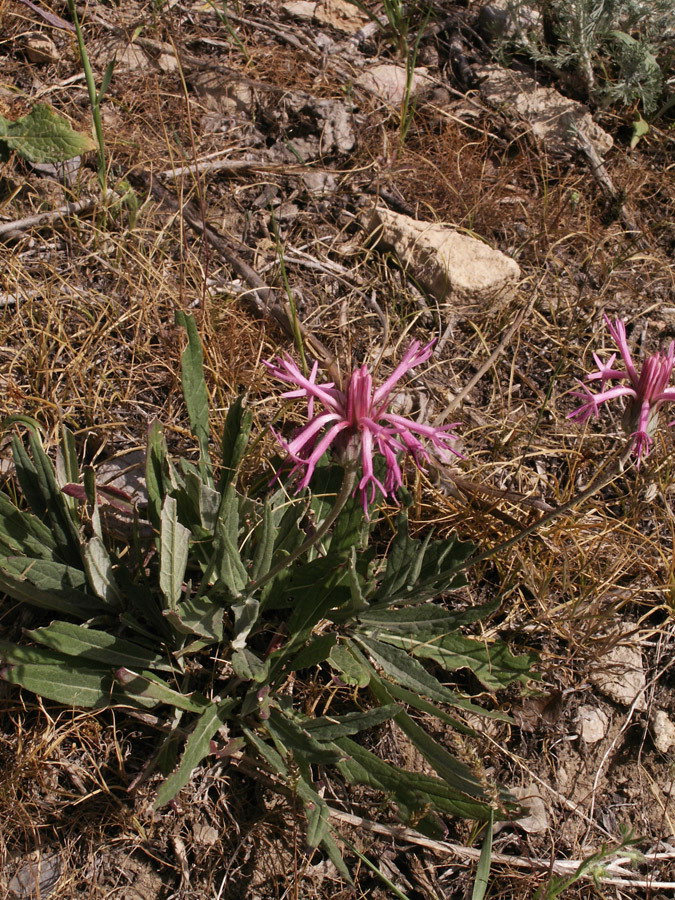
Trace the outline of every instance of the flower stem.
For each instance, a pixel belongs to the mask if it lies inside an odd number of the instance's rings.
[[[300,557],[321,541],[337,519],[349,498],[354,487],[357,473],[355,469],[351,467],[345,469],[341,487],[335,498],[334,505],[320,526],[297,548],[288,556],[279,561],[268,573],[250,584],[247,588],[247,592],[257,591],[270,581],[280,572],[291,565]]]
[[[601,472],[594,478],[589,486],[565,503],[548,512],[531,525],[522,530],[513,537],[501,543],[490,549],[469,558],[452,569],[452,571],[462,571],[503,551],[510,548],[538,530],[545,525],[574,508],[578,504],[588,499],[612,481],[628,460],[632,451],[632,441],[628,441],[625,447],[615,457],[605,474]]]

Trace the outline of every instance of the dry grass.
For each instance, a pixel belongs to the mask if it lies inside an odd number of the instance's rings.
[[[620,146],[607,165],[640,223],[649,251],[635,250],[578,161],[555,160],[525,140],[511,141],[501,117],[485,109],[466,126],[421,106],[405,146],[399,146],[396,117],[366,96],[359,96],[357,149],[314,166],[335,170],[335,191],[324,196],[309,194],[293,164],[265,174],[206,175],[170,184],[180,200],[194,199],[212,226],[246,244],[248,262],[279,292],[283,284],[268,206],[274,204],[288,276],[301,319],[348,367],[353,360],[378,359],[383,370],[409,336],[446,335],[429,377],[411,386],[409,402],[431,421],[487,360],[516,314],[526,309],[523,324],[456,411],[468,460],[459,474],[493,492],[451,490],[422,477],[412,482],[414,527],[453,531],[483,547],[506,540],[540,514],[527,500],[563,504],[587,484],[614,446],[618,422],[605,417],[585,430],[565,419],[573,404],[566,395],[601,339],[600,311],[622,315],[635,325],[639,349],[648,352],[675,335],[672,210],[675,188],[665,169],[672,137],[657,131],[632,154]],[[0,416],[32,415],[53,446],[61,422],[73,429],[86,459],[100,459],[143,443],[149,422],[159,417],[175,449],[192,447],[180,389],[181,335],[174,324],[175,310],[195,309],[203,339],[217,434],[230,400],[247,390],[261,435],[280,407],[259,361],[292,344],[273,323],[253,315],[242,285],[212,247],[189,232],[182,218],[143,196],[136,221],[122,204],[53,226],[24,232],[8,246],[0,279]],[[672,442],[664,433],[647,468],[626,471],[592,501],[472,573],[467,597],[477,602],[500,593],[504,606],[486,632],[541,651],[542,694],[558,709],[527,728],[500,726],[465,752],[490,778],[514,785],[541,781],[552,827],[538,836],[509,827],[496,839],[495,850],[521,857],[580,858],[628,822],[653,845],[675,833],[672,766],[654,750],[646,712],[638,715],[607,765],[595,747],[573,758],[569,749],[578,704],[590,696],[589,678],[598,659],[620,640],[615,625],[627,622],[642,642],[648,675],[663,674],[647,693],[649,705],[675,711],[675,680],[666,664],[674,650]],[[194,781],[193,795],[160,815],[150,812],[151,784],[132,795],[126,789],[152,748],[153,733],[135,721],[65,711],[2,687],[0,853],[7,864],[38,848],[59,850],[62,875],[51,898],[90,897],[391,897],[357,862],[355,890],[337,882],[318,856],[307,856],[292,799],[279,799],[235,768],[220,764]],[[245,24],[236,29],[248,52],[244,56],[209,12],[182,18],[180,7],[159,12],[134,3],[101,9],[86,25],[94,65],[100,73],[116,39],[143,23],[143,36],[179,50],[179,67],[165,72],[151,57],[137,69],[117,69],[105,108],[111,185],[138,171],[161,171],[215,153],[240,159],[253,139],[241,121],[220,133],[207,124],[204,99],[191,87],[196,59],[270,88],[256,93],[256,129],[278,138],[277,111],[297,90],[323,98],[344,98],[344,81],[310,42],[301,50]],[[466,313],[430,306],[392,261],[364,247],[357,221],[374,185],[409,205],[420,218],[448,222],[474,232],[519,260],[524,276],[518,295],[507,304]],[[404,852],[398,842],[355,829],[344,833],[413,897],[465,897],[471,886],[473,863]],[[89,159],[70,186],[46,179],[15,158],[1,167],[0,216],[8,222],[98,191]],[[2,108],[31,103],[36,69],[20,51],[23,30],[44,28],[25,7],[0,1],[0,46],[7,82],[22,93]],[[59,58],[38,70],[50,103],[82,126],[89,108],[73,46],[62,33],[53,33]],[[490,897],[526,898],[547,880],[542,873],[499,866]],[[352,806],[371,819],[391,821],[385,803],[366,792],[348,795]],[[31,619],[8,603],[0,612],[0,634],[15,638]],[[388,758],[411,764],[399,735],[389,736]],[[253,476],[273,447],[267,434],[249,464]],[[469,844],[476,837],[465,824],[452,823],[450,837]],[[321,685],[305,685],[311,703],[327,702]],[[499,699],[516,712],[528,702],[511,694]],[[347,797],[343,784],[329,784],[336,805]],[[597,896],[588,884],[564,895],[581,898]],[[578,765],[586,794],[575,793],[573,766]],[[239,3],[240,15],[255,15],[255,3]],[[602,812],[587,822],[591,798]]]

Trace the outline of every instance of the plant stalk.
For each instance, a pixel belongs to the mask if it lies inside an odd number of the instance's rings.
[[[314,546],[320,542],[335,522],[350,497],[356,481],[356,468],[350,467],[345,470],[341,487],[335,499],[334,505],[324,520],[314,533],[307,538],[298,548],[270,569],[268,573],[250,584],[246,590],[250,593],[263,587],[284,569],[288,567]]]

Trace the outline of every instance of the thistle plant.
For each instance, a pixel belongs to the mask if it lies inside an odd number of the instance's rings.
[[[605,314],[604,319],[610,333],[615,342],[624,365],[623,369],[614,367],[618,355],[614,352],[606,363],[602,362],[596,353],[592,354],[598,370],[586,375],[586,381],[600,381],[600,393],[593,394],[582,384],[583,391],[576,391],[572,394],[583,400],[582,405],[567,416],[583,422],[599,415],[599,408],[606,402],[621,397],[626,398],[622,426],[629,439],[638,464],[649,454],[653,441],[653,435],[658,424],[660,410],[664,403],[675,401],[675,387],[668,387],[675,364],[675,342],[671,342],[666,352],[655,352],[644,360],[640,372],[636,368],[628,345],[625,322],[618,318],[613,324]],[[605,389],[605,384],[624,381],[629,384],[615,386]]]
[[[655,111],[665,88],[664,72],[668,72],[672,50],[672,33],[675,28],[675,8],[670,0],[507,0],[514,34],[503,44],[528,53],[532,59],[548,67],[556,74],[564,73],[568,82],[573,81],[586,98],[596,103],[619,102],[626,104],[640,103],[646,116]]]
[[[316,365],[306,378],[288,357],[270,365],[271,372],[294,388],[286,395],[307,400],[308,422],[286,446],[300,493],[293,500],[283,486],[253,492],[240,483],[238,472],[253,423],[240,398],[228,409],[217,465],[213,462],[202,351],[193,319],[179,315],[189,337],[181,364],[186,408],[199,450],[198,460],[171,459],[158,422],[149,429],[146,472],[147,503],[141,507],[98,484],[93,468],[79,469],[73,434],[64,429],[56,467],[44,450],[36,424],[28,428],[27,442],[13,435],[16,478],[24,499],[18,504],[0,491],[0,591],[37,609],[23,640],[0,639],[0,677],[58,703],[101,709],[116,707],[158,722],[157,746],[142,775],[164,774],[154,802],[158,808],[176,796],[204,760],[237,754],[250,772],[260,771],[297,797],[305,812],[308,845],[321,845],[346,879],[350,877],[330,822],[331,810],[316,783],[332,776],[385,793],[400,818],[430,835],[443,834],[443,814],[485,821],[509,815],[510,799],[453,755],[443,741],[433,737],[412,717],[421,713],[470,734],[459,718],[463,712],[504,719],[502,711],[482,706],[449,687],[447,672],[468,667],[488,692],[530,678],[533,654],[513,655],[503,642],[472,638],[464,629],[491,614],[499,603],[470,607],[453,605],[451,593],[465,583],[463,571],[475,548],[455,538],[411,538],[404,509],[393,525],[377,509],[378,494],[389,499],[401,486],[404,454],[420,467],[434,455],[454,454],[452,426],[435,429],[388,411],[392,389],[407,372],[429,359],[431,347],[413,343],[391,375],[376,388],[367,366],[358,367],[342,386],[319,382]],[[387,722],[412,741],[436,775],[405,771],[381,759],[354,736]],[[127,515],[129,538],[106,526],[106,509]],[[314,701],[306,706],[299,672],[311,680]],[[323,704],[314,702],[323,684]]]

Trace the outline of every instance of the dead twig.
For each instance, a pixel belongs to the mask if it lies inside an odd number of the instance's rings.
[[[32,227],[52,224],[67,217],[92,210],[97,204],[97,198],[88,198],[66,204],[53,210],[10,222],[0,225],[0,238],[12,239],[16,237],[22,232]]]

